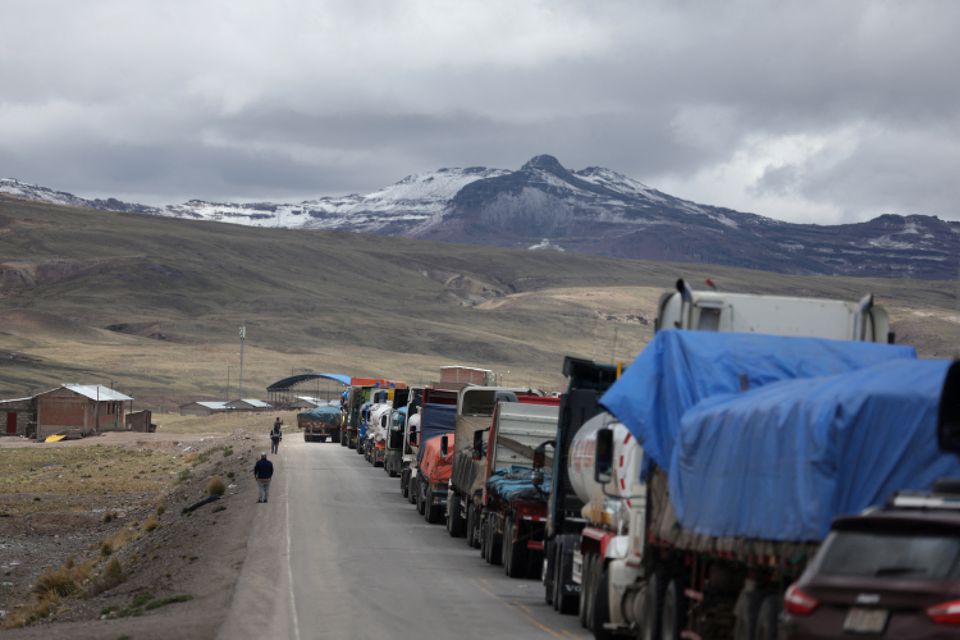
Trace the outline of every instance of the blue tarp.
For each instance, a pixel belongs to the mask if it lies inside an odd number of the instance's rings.
[[[713,398],[700,403],[684,416],[669,477],[670,499],[683,527],[705,535],[816,542],[826,535],[833,517],[883,503],[895,490],[928,489],[940,477],[960,477],[960,464],[955,456],[940,453],[937,442],[937,413],[948,361],[898,360],[835,376],[781,382],[746,393]]]
[[[508,467],[502,468],[491,474],[486,483],[488,491],[508,501],[519,497],[544,499],[551,492],[551,477],[550,473],[544,473],[544,480],[539,489],[532,483],[533,471],[531,467],[520,465],[512,465]]]
[[[421,408],[420,434],[419,439],[421,445],[436,436],[455,431],[456,405],[451,405],[428,403]],[[422,457],[425,447],[420,445],[418,452],[418,463]]]
[[[311,419],[316,419],[329,422],[339,420],[342,411],[337,407],[326,405],[307,410],[301,414]]]
[[[916,358],[914,347],[859,342],[749,334],[668,330],[659,332],[614,385],[601,397],[601,404],[617,417],[644,446],[645,455],[663,469],[669,469],[676,435],[682,415],[701,400],[716,395],[740,391],[744,384],[749,390],[782,380],[830,375],[858,369],[896,358]]]

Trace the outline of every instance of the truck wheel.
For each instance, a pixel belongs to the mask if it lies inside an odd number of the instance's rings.
[[[736,621],[734,627],[734,640],[757,640],[755,633],[757,622],[757,618],[763,594],[754,590],[742,591],[738,598],[734,613]]]
[[[440,522],[442,516],[441,511],[441,505],[436,505],[433,501],[434,497],[432,485],[427,491],[425,503],[425,518],[428,523],[432,524],[436,524]]]
[[[554,602],[554,580],[553,576],[555,571],[554,567],[552,563],[554,559],[554,545],[548,542],[545,546],[543,562],[541,569],[541,581],[544,587],[544,599],[547,604],[552,606]]]
[[[661,608],[663,596],[663,577],[660,572],[656,571],[650,575],[647,582],[642,605],[643,616],[641,620],[641,640],[659,640],[661,628]]]
[[[777,640],[779,631],[779,618],[781,606],[781,598],[775,594],[768,594],[763,599],[758,611],[755,640]]]
[[[503,541],[505,573],[511,578],[517,578],[521,577],[526,573],[527,565],[527,557],[525,546],[522,542],[518,544],[514,539],[515,525],[512,519],[508,519]]]
[[[579,616],[582,628],[590,629],[590,622],[592,619],[592,613],[589,608],[593,601],[592,586],[592,579],[594,554],[590,553],[584,555],[581,576],[581,595],[579,605]]]
[[[502,535],[498,536],[493,518],[488,519],[489,525],[489,539],[490,539],[488,556],[491,564],[496,565],[502,565],[502,545],[503,547]]]
[[[476,520],[476,510],[473,504],[469,504],[466,517],[466,541],[469,546],[475,548],[479,548],[479,538]]]
[[[448,499],[447,512],[449,515],[449,532],[452,537],[462,537],[465,532],[465,523],[463,514],[461,508],[459,497],[454,495],[452,499]]]
[[[669,581],[663,597],[661,619],[661,640],[679,640],[681,631],[684,625],[686,605],[682,587],[678,579],[674,578]]]
[[[609,588],[609,574],[605,568],[597,578],[596,574],[591,581],[593,594],[591,600],[589,624],[595,640],[613,640],[614,636],[612,631],[603,626],[610,621]],[[595,560],[592,564],[594,574],[599,570],[601,560],[598,556],[594,556]],[[582,592],[581,597],[585,597]]]
[[[481,558],[489,564],[488,551],[488,542],[489,538],[488,531],[488,521],[481,516],[481,520],[479,528],[479,537],[481,554]]]
[[[320,438],[320,442],[322,443],[326,443],[327,439],[327,437],[325,436],[321,436]]]
[[[572,585],[572,557],[564,551],[565,544],[561,543],[556,546],[557,554],[554,577],[554,608],[562,614],[568,615],[578,612],[579,600],[576,595],[569,592],[568,585]]]
[[[419,514],[424,515],[426,510],[425,491],[418,479],[417,486],[417,509]]]
[[[414,477],[410,477],[408,481],[408,487],[407,489],[408,493],[407,497],[409,502],[412,504],[416,504],[417,501],[418,483],[417,479]]]

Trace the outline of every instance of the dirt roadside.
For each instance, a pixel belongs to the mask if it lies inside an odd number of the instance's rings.
[[[3,638],[213,638],[223,622],[245,559],[248,533],[258,515],[252,469],[258,452],[267,448],[266,428],[254,430],[239,429],[227,434],[162,434],[118,433],[50,446],[12,440],[0,440],[0,469],[21,481],[0,496],[0,610],[5,612],[0,627],[37,610],[37,596],[30,591],[49,574],[67,566],[80,567],[75,592],[53,597],[52,613],[24,627],[0,631]],[[226,489],[222,497],[191,511],[184,511],[207,497],[209,478],[220,477]],[[68,474],[79,488],[62,497],[50,482],[61,481]],[[103,475],[126,476],[123,483],[97,482]],[[121,574],[111,573],[110,563],[121,567]],[[17,467],[12,458],[29,456]]]

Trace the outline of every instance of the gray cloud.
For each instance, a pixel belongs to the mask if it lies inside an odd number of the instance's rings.
[[[704,1],[514,2],[510,0],[286,3],[242,1],[139,3],[117,0],[86,2],[15,0],[0,4],[0,173],[85,195],[115,195],[165,202],[189,199],[294,199],[375,189],[413,172],[470,164],[514,168],[536,153],[555,153],[567,166],[605,165],[685,197],[789,219],[832,222],[867,218],[888,211],[931,213],[957,220],[960,197],[960,84],[953,80],[960,63],[960,4],[950,0],[880,1]]]

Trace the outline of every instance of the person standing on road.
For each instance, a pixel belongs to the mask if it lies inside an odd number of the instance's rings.
[[[258,486],[259,492],[258,503],[264,503],[268,502],[269,488],[274,469],[272,464],[267,458],[267,453],[263,452],[260,458],[256,463],[254,467],[254,475]]]
[[[271,452],[277,455],[280,442],[282,438],[282,423],[281,418],[277,417],[271,431],[270,437],[271,439]]]

